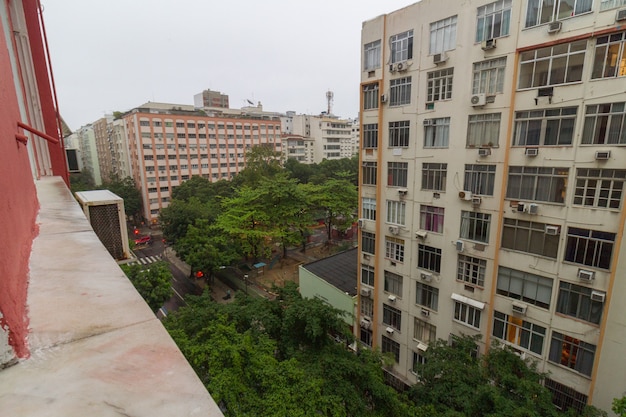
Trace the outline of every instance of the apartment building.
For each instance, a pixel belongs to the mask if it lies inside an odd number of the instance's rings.
[[[157,223],[160,209],[166,207],[170,202],[173,189],[192,176],[199,175],[212,181],[231,178],[245,167],[245,153],[254,146],[269,146],[278,152],[282,152],[281,141],[281,123],[279,118],[272,113],[263,112],[261,107],[238,110],[230,109],[199,109],[192,106],[150,102],[129,111],[123,116],[124,126],[128,140],[132,177],[141,190],[143,199],[144,217],[152,223]]]
[[[483,353],[495,342],[512,347],[519,355],[537,362],[557,407],[581,409],[588,403],[609,411],[612,399],[624,395],[626,305],[620,300],[625,294],[623,237],[626,127],[626,2],[622,0],[490,1],[426,0],[362,23],[360,222],[359,336],[362,343],[394,354],[396,361],[390,376],[399,385],[417,383],[415,365],[423,361],[429,343],[438,338],[453,340],[456,334],[483,335],[475,353]]]
[[[96,186],[100,186],[103,182],[101,173],[100,162],[101,157],[99,157],[94,126],[93,124],[88,124],[80,128],[75,132],[78,137],[79,147],[81,151],[81,155],[83,164],[83,169],[91,175]]]
[[[128,149],[124,125],[121,119],[115,119],[113,115],[107,115],[92,124],[97,153],[98,163],[101,177],[103,182],[109,182],[116,178],[121,179],[130,176],[130,165]]]

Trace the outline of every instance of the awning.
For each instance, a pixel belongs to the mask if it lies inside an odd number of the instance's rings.
[[[483,310],[485,306],[485,303],[477,301],[461,295],[454,293],[452,293],[451,298],[462,303],[467,304],[476,308]]]

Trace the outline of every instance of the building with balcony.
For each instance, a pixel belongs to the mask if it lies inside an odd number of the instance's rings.
[[[512,347],[519,355],[537,362],[557,407],[581,409],[588,403],[609,411],[612,399],[623,395],[626,306],[620,301],[626,294],[626,282],[621,278],[626,262],[623,240],[626,125],[626,30],[626,7],[623,1],[484,1],[426,0],[362,23],[361,96],[359,306],[360,340],[366,345],[379,347],[397,358],[391,375],[400,383],[413,384],[419,380],[414,370],[432,341],[439,338],[453,340],[456,334],[483,335],[476,352],[483,353],[495,342]]]
[[[0,5],[0,136],[0,188],[2,195],[0,206],[0,383],[0,409],[3,415],[20,416],[58,415],[71,417],[89,415],[178,416],[223,416],[220,410],[171,338],[98,239],[70,191],[62,130],[45,38],[42,7],[36,0],[16,0]]]

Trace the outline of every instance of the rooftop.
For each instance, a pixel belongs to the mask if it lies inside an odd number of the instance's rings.
[[[312,262],[305,265],[303,267],[349,295],[353,296],[357,295],[356,289],[358,276],[357,272],[358,264],[358,253],[357,248],[353,248],[329,257]]]

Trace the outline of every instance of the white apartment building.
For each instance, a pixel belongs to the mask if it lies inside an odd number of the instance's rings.
[[[359,336],[363,343],[395,354],[394,379],[399,385],[418,382],[413,370],[433,340],[463,334],[483,336],[476,353],[484,353],[494,340],[537,362],[557,407],[581,409],[588,403],[610,412],[612,400],[626,392],[626,331],[626,296],[624,228],[624,184],[626,177],[626,2],[622,0],[565,0],[489,1],[423,0],[406,8],[365,21],[362,28],[360,222]]]
[[[247,150],[255,146],[269,146],[278,152],[282,152],[281,141],[281,123],[279,118],[271,113],[264,113],[260,106],[243,110],[225,109],[197,109],[192,106],[150,102],[129,111],[123,117],[125,131],[128,136],[132,176],[142,193],[144,217],[153,224],[157,222],[160,209],[169,205],[173,189],[194,175],[199,175],[212,181],[231,178],[245,167],[245,157]]]
[[[78,129],[75,133],[77,134],[80,147],[83,165],[83,169],[91,174],[96,186],[100,186],[103,182],[102,179],[98,157],[95,134],[94,129],[92,124],[89,124]]]
[[[352,129],[352,121],[326,115],[317,116],[305,115],[297,115],[291,111],[281,118],[283,129],[287,142],[283,151],[286,158],[293,158],[306,164],[319,163],[325,159],[334,159],[351,158],[355,153],[354,141]]]

